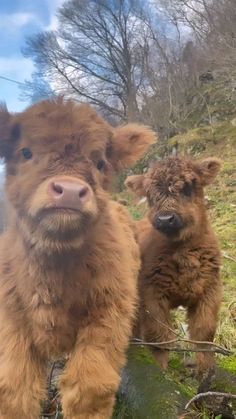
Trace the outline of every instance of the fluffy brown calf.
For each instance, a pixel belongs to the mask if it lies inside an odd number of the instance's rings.
[[[140,157],[155,137],[147,128],[133,124],[114,129],[104,121],[88,105],[79,105],[59,98],[54,100],[41,102],[18,115],[10,115],[4,107],[0,110],[0,155],[6,159],[6,193],[11,206],[9,226],[0,243],[0,419],[37,419],[40,411],[40,401],[45,395],[45,368],[48,360],[69,353],[69,360],[60,381],[63,412],[66,419],[108,419],[112,413],[115,393],[118,387],[120,370],[123,365],[131,330],[136,298],[136,279],[139,268],[139,251],[132,232],[131,223],[125,209],[118,204],[109,201],[104,189],[107,185],[113,168],[117,170],[130,164]]]
[[[220,161],[214,157],[200,161],[193,161],[189,159],[174,157],[158,163],[145,175],[129,176],[126,181],[127,186],[141,196],[146,196],[149,204],[149,211],[148,218],[137,223],[137,227],[142,257],[142,267],[140,277],[140,296],[141,300],[140,319],[140,325],[142,338],[149,341],[168,341],[175,337],[171,331],[170,310],[182,305],[187,308],[189,332],[191,339],[201,341],[213,341],[216,329],[218,312],[221,300],[221,284],[219,276],[220,260],[220,254],[218,244],[209,222],[204,204],[204,196],[203,187],[212,182],[220,167]],[[207,368],[213,367],[213,355],[205,353],[198,353],[197,358],[198,369],[200,373]],[[168,360],[168,352],[159,350],[155,354],[162,367],[166,368]]]

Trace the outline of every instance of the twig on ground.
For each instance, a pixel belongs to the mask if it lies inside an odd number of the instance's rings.
[[[211,342],[203,341],[196,341],[188,339],[182,338],[178,338],[172,340],[160,342],[147,342],[143,341],[140,339],[136,339],[132,341],[131,340],[131,344],[136,345],[142,345],[155,347],[164,350],[178,352],[212,352],[217,353],[228,356],[232,354],[233,354],[233,352],[225,348]],[[179,343],[180,342],[184,342],[196,345],[202,345],[210,347],[208,348],[191,348],[171,347],[167,346],[175,343]]]
[[[234,262],[236,262],[236,259],[232,257],[225,252],[223,251],[222,253],[223,257]]]
[[[227,399],[236,399],[236,394],[227,393],[217,392],[207,391],[209,392],[201,393],[200,393],[196,395],[186,404],[185,409],[186,410],[188,409],[191,404],[197,401],[202,398],[211,397],[221,397]]]
[[[213,352],[221,354],[228,356],[235,353],[223,347],[212,342],[204,341],[198,341],[187,339],[182,337],[180,333],[177,332],[168,325],[161,321],[151,314],[149,310],[145,310],[148,315],[154,320],[172,332],[178,338],[169,341],[163,342],[144,342],[143,345],[148,345],[158,347],[162,346],[161,347],[161,349],[170,351],[189,352]],[[175,348],[168,348],[163,347],[163,346],[174,343],[178,343],[176,342],[184,342],[199,345],[205,345],[210,346],[211,349],[209,350],[205,348],[203,349]]]

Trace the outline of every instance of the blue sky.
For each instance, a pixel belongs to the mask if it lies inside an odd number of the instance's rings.
[[[0,0],[0,76],[7,77],[23,83],[25,79],[30,79],[32,71],[34,70],[33,62],[29,59],[23,57],[21,50],[25,43],[25,38],[29,35],[48,29],[56,29],[57,25],[56,12],[57,8],[63,3],[63,0]],[[9,111],[16,112],[23,110],[29,103],[23,102],[19,99],[20,94],[20,90],[17,84],[9,82],[0,78],[0,101],[6,101]]]

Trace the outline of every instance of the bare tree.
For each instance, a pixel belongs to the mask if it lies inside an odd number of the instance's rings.
[[[61,93],[79,100],[85,100],[99,107],[112,121],[121,120],[139,120],[150,125],[158,131],[161,138],[165,139],[189,128],[188,122],[193,114],[204,108],[209,124],[213,123],[208,99],[201,88],[201,77],[210,70],[221,70],[233,74],[236,62],[236,15],[235,0],[68,0],[58,11],[59,26],[57,31],[44,32],[28,39],[24,54],[34,59],[37,70],[33,81],[26,83],[25,94],[33,96],[33,100],[48,94]]]
[[[196,43],[201,50],[202,60],[206,65],[218,68],[229,66],[232,68],[235,67],[236,59],[236,13],[235,0],[194,0],[190,1],[186,0],[162,0],[167,3],[168,9],[171,15],[176,17],[176,19],[182,22],[192,30],[192,34],[194,34]]]
[[[56,92],[64,93],[85,99],[100,107],[105,111],[124,119],[138,119],[139,114],[138,95],[140,87],[143,83],[145,62],[149,47],[148,42],[149,35],[146,27],[142,20],[143,9],[148,6],[148,1],[116,0],[69,0],[58,11],[59,29],[55,32],[45,32],[28,39],[24,54],[33,57],[37,66],[50,82]]]
[[[167,31],[158,31],[158,24],[152,21],[148,23],[152,35],[153,43],[150,49],[151,57],[148,61],[147,69],[149,85],[144,97],[143,117],[150,121],[157,128],[162,128],[164,137],[168,137],[178,132],[182,132],[189,128],[190,120],[201,120],[201,112],[205,114],[205,123],[212,124],[213,120],[211,107],[209,103],[210,99],[202,87],[202,80],[214,79],[212,72],[227,80],[235,78],[236,42],[236,15],[235,0],[153,0],[157,14],[164,13]]]
[[[165,138],[173,135],[178,132],[183,130],[183,120],[187,112],[185,109],[186,95],[189,88],[194,84],[196,78],[193,63],[191,59],[191,69],[189,68],[190,60],[186,60],[185,53],[191,43],[182,27],[182,22],[172,10],[168,8],[168,0],[159,0],[155,2],[155,9],[154,17],[146,16],[145,21],[151,34],[150,51],[147,62],[146,74],[148,81],[147,89],[144,94],[143,118],[151,122],[151,125],[160,131]],[[160,22],[162,22],[162,26],[160,29]]]
[[[24,101],[28,100],[32,103],[36,103],[40,100],[47,99],[54,96],[54,92],[49,84],[46,79],[44,79],[37,71],[32,74],[31,79],[32,80],[26,81],[25,80],[23,87],[21,88],[21,92],[20,99]]]

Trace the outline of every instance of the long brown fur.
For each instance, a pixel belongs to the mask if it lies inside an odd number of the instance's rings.
[[[88,105],[77,105],[71,101],[58,98],[36,104],[19,115],[10,115],[4,107],[0,112],[0,154],[6,160],[6,192],[10,207],[9,227],[0,240],[0,419],[37,419],[40,413],[40,401],[45,397],[46,375],[45,367],[48,361],[66,353],[70,356],[60,382],[63,413],[66,419],[108,419],[112,414],[115,393],[119,385],[121,369],[125,361],[125,351],[129,342],[137,297],[136,280],[140,264],[138,246],[135,241],[129,216],[122,206],[109,200],[105,191],[113,169],[135,162],[155,139],[155,135],[145,127],[136,125],[113,128],[103,120]],[[89,188],[92,198],[81,212],[77,214],[50,212],[50,199],[47,193],[48,183],[59,175],[73,181],[79,180]],[[24,148],[30,148],[33,157],[26,160],[22,154]],[[97,162],[103,159],[102,171],[97,169]]]
[[[141,337],[146,340],[155,342],[168,341],[176,337],[172,331],[170,315],[171,310],[181,305],[187,308],[187,314],[190,338],[199,341],[213,341],[217,324],[217,317],[221,300],[221,283],[219,275],[220,263],[220,253],[217,240],[209,222],[204,204],[204,196],[203,187],[212,182],[220,167],[220,160],[213,158],[205,159],[201,161],[195,161],[185,158],[174,157],[158,163],[144,175],[131,176],[127,178],[126,185],[140,196],[146,196],[149,204],[148,218],[142,220],[136,224],[141,251],[142,265],[139,284],[141,304],[139,322]],[[173,213],[178,214],[183,223],[183,228],[173,234],[163,234],[155,228],[156,222],[156,217]],[[199,374],[213,366],[214,362],[212,354],[200,352],[197,356],[197,364]],[[163,368],[167,368],[168,356],[167,351],[157,350],[154,354]]]

